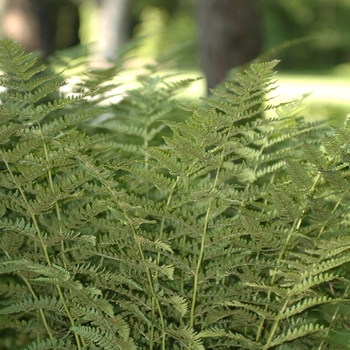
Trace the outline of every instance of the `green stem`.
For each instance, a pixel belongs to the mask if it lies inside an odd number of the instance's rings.
[[[197,263],[194,279],[193,294],[191,306],[190,321],[190,325],[189,323],[190,328],[194,328],[194,323],[195,311],[197,295],[198,293],[199,275],[202,264],[203,258],[204,258],[205,242],[207,232],[208,228],[209,218],[211,211],[212,199],[210,198],[205,218],[205,221],[202,235],[200,251]],[[191,349],[191,344],[190,342],[188,349]]]
[[[205,248],[205,244],[208,228],[211,211],[212,208],[213,198],[210,198],[208,204],[204,222],[203,230],[200,247],[200,250],[197,263],[195,272],[193,289],[191,306],[189,326],[192,330],[194,327],[195,315],[195,311],[197,300],[199,281],[199,276],[204,256]],[[220,171],[223,164],[225,155],[226,147],[228,140],[228,135],[230,134],[232,127],[231,127],[226,135],[226,139],[222,149],[220,160],[216,173],[213,185],[212,190],[216,189],[218,183]],[[191,350],[192,344],[191,339],[188,344],[188,350]]]
[[[327,328],[326,332],[325,332],[327,336],[332,328],[335,324],[338,314],[340,310],[340,306],[338,306],[332,317],[331,321],[328,328]],[[350,287],[348,285],[343,294],[342,300],[343,299],[345,299]],[[319,344],[318,350],[322,350],[324,345],[325,345],[325,340],[323,340],[320,345]]]
[[[40,316],[41,318],[47,333],[50,339],[53,346],[54,346],[54,339],[50,329],[48,325],[46,317],[43,309],[41,307],[39,310]],[[25,277],[20,274],[18,274],[22,279],[26,285],[32,295],[36,300],[37,298],[37,296],[30,283]],[[10,261],[10,256],[8,252],[4,250],[5,254]]]
[[[320,238],[323,233],[323,232],[332,218],[333,215],[343,200],[348,194],[347,190],[346,192],[345,190],[343,194],[334,207],[328,218],[322,227],[318,235],[318,238]]]
[[[89,172],[103,184],[108,191],[115,202],[123,213],[126,220],[128,226],[132,232],[134,239],[137,243],[139,253],[143,262],[145,266],[147,262],[143,252],[141,244],[137,236],[134,226],[130,220],[128,215],[126,211],[123,206],[119,204],[118,193],[115,192],[107,181],[97,172],[95,170],[94,166],[86,159],[80,155],[72,153],[72,157],[73,155],[86,169]],[[147,278],[151,292],[152,299],[156,300],[156,304],[161,322],[162,336],[162,345],[161,349],[166,350],[165,345],[166,336],[165,327],[165,323],[163,314],[161,306],[159,301],[157,300],[156,295],[154,288],[154,284],[151,272],[149,268],[146,268],[146,272]],[[150,344],[150,350],[154,349],[153,348],[153,344]]]
[[[266,350],[269,349],[270,345],[271,342],[276,332],[278,325],[280,321],[280,318],[277,317],[274,321],[266,343],[262,350]],[[281,314],[284,312],[288,305],[291,297],[294,293],[294,288],[293,288],[286,300],[282,308],[279,312]]]
[[[276,262],[276,267],[280,263],[282,259],[285,255],[287,247],[292,236],[296,230],[298,230],[302,222],[303,216],[305,212],[305,207],[299,218],[294,221],[283,247],[280,252]],[[265,318],[262,318],[257,330],[256,341],[258,342],[260,339],[265,322]],[[318,175],[315,180],[309,192],[312,193],[314,192],[316,185],[320,179],[320,175]],[[273,274],[271,278],[271,284],[274,284],[276,276],[276,274]],[[270,289],[267,296],[267,300],[269,300],[271,296],[272,291]],[[269,306],[267,303],[265,306],[265,310],[266,312]]]
[[[180,177],[178,177],[168,197],[168,199],[165,208],[165,212],[167,211],[170,205],[174,191],[178,184],[180,180]],[[154,324],[152,324],[150,334],[150,350],[154,349],[153,348],[154,338],[154,332],[155,328]],[[155,303],[159,303],[156,298],[152,297],[151,318],[153,319],[155,316]],[[161,241],[163,237],[164,230],[165,224],[165,218],[163,217],[161,224],[159,235],[159,240]],[[158,252],[157,257],[157,265],[159,266],[160,262],[160,258],[161,256],[160,252]],[[156,270],[154,278],[156,282],[158,279],[158,270],[157,272]]]
[[[44,241],[44,239],[37,220],[35,213],[33,212],[22,187],[18,182],[11,169],[7,161],[4,153],[0,149],[0,153],[2,157],[8,171],[11,176],[13,181],[16,185],[19,191],[28,210],[33,221],[34,226],[38,235],[45,257],[47,263],[49,267],[52,267],[52,263],[48,253],[47,247]],[[70,321],[71,326],[75,326],[74,321],[71,315],[68,307],[63,296],[60,285],[56,285],[56,288],[61,299],[63,303],[65,310]],[[82,350],[80,339],[78,334],[74,332],[78,350]]]
[[[51,169],[49,154],[46,143],[44,139],[44,136],[42,132],[42,128],[40,122],[38,122],[38,126],[40,131],[42,141],[47,165],[49,183],[52,194],[55,195],[55,191],[53,181]],[[57,200],[55,203],[55,209],[58,221],[58,225],[60,236],[63,237],[63,235],[62,222],[60,209]],[[67,266],[65,252],[64,240],[62,238],[61,241],[61,249],[63,264],[64,268],[67,269]]]

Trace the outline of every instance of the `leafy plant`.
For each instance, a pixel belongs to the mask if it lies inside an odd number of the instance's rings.
[[[58,90],[63,84],[59,74],[38,75],[45,70],[17,44],[5,38],[0,44],[1,85],[6,89],[1,93],[0,184],[1,283],[0,328],[21,335],[21,344],[10,343],[12,349],[25,346],[27,350],[48,349],[333,349],[346,347],[336,343],[336,332],[346,333],[349,288],[348,271],[350,240],[348,233],[349,217],[349,159],[350,121],[319,138],[320,124],[307,124],[297,116],[299,102],[274,107],[271,97],[274,87],[274,68],[277,61],[254,64],[223,90],[214,91],[213,97],[203,99],[203,106],[185,107],[192,115],[184,122],[170,116],[181,111],[172,100],[174,93],[188,82],[169,83],[166,79],[148,76],[141,77],[139,85],[127,92],[121,102],[101,108],[105,93],[115,87],[108,79],[119,71],[117,67],[89,72],[78,87],[80,95],[44,102],[48,95]],[[268,110],[276,110],[277,117],[269,120],[264,114]],[[172,131],[161,139],[165,126]],[[308,136],[313,142],[302,142]]]

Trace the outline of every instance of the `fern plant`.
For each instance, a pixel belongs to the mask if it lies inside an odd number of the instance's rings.
[[[347,303],[349,291],[348,269],[350,241],[348,234],[350,121],[320,137],[320,124],[304,122],[298,115],[299,102],[274,107],[271,97],[274,87],[276,61],[254,64],[223,90],[218,90],[200,106],[177,106],[172,100],[176,90],[190,82],[169,83],[166,79],[153,76],[139,77],[140,85],[127,92],[119,103],[101,108],[105,92],[116,87],[109,79],[118,72],[118,67],[90,72],[78,87],[80,94],[47,102],[48,95],[59,91],[63,83],[60,74],[48,73],[16,43],[4,38],[0,43],[1,86],[0,127],[0,200],[1,276],[0,328],[19,340],[5,348],[46,349],[193,349],[334,349],[347,347],[336,343],[335,333],[345,333],[348,311]],[[185,122],[174,116],[185,110],[192,114]],[[276,110],[276,118],[267,118],[265,111]],[[306,136],[314,141],[303,142]]]

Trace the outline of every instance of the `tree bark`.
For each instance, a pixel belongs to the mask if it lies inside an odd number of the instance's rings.
[[[116,50],[120,48],[129,38],[128,28],[129,24],[129,0],[98,0],[99,12],[99,39],[98,52],[99,58],[106,60],[115,58]]]
[[[252,60],[261,53],[263,44],[263,27],[257,0],[197,0],[197,7],[199,38],[199,54],[203,71],[206,77],[208,89],[213,88],[224,79],[229,69],[239,66]]]
[[[43,52],[46,55],[52,52],[54,48],[55,31],[50,10],[45,0],[6,0],[2,16],[2,35],[10,38],[18,42],[25,47],[28,52],[39,50]]]

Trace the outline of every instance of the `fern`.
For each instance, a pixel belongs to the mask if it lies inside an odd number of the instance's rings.
[[[320,123],[305,123],[297,112],[303,100],[275,106],[270,93],[274,90],[276,61],[255,64],[237,76],[236,82],[227,84],[225,90],[214,90],[211,98],[203,98],[200,104],[189,106],[172,101],[177,92],[188,84],[190,80],[174,82],[154,71],[137,78],[137,84],[113,105],[106,102],[116,87],[123,87],[118,81],[119,66],[115,64],[107,69],[87,71],[73,91],[75,97],[61,96],[60,89],[64,84],[61,73],[48,72],[16,43],[4,38],[0,43],[0,67],[3,72],[0,81],[4,89],[0,96],[0,172],[0,268],[1,280],[0,329],[23,334],[23,342],[10,348],[43,349],[272,349],[325,349],[333,347],[334,332],[345,332],[349,283],[347,276],[350,242],[348,234],[350,121],[340,128],[326,129],[326,135],[318,136],[325,130]],[[302,141],[307,134],[311,142]]]

